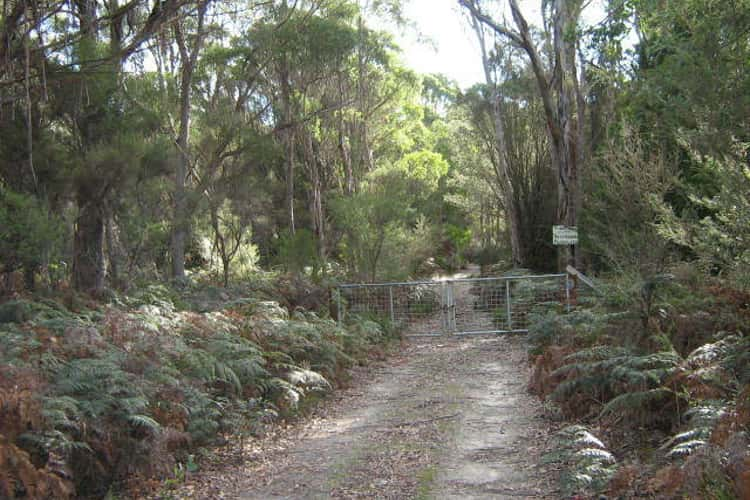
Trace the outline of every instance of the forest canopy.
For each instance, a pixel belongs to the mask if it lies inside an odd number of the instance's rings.
[[[497,3],[464,0],[457,4],[482,49],[474,56],[483,64],[486,80],[464,90],[444,75],[419,75],[407,68],[392,35],[371,26],[408,26],[401,2],[325,0],[290,2],[195,0],[115,2],[78,1],[34,2],[19,0],[2,4],[0,190],[3,239],[0,258],[5,287],[52,288],[67,284],[87,293],[127,287],[132,280],[175,279],[204,275],[226,283],[260,266],[371,280],[414,276],[433,265],[454,266],[470,258],[541,270],[557,269],[565,262],[604,271],[628,265],[648,274],[670,259],[688,258],[704,269],[744,282],[744,194],[747,132],[746,5],[698,1],[675,3],[613,1],[603,4],[604,19],[592,26],[580,22],[585,2],[545,2],[542,27],[531,26],[516,1],[508,2],[510,17],[498,18]],[[551,245],[550,230],[554,224],[578,226],[582,240],[574,256]]]
[[[534,373],[530,385],[556,419],[577,422],[559,435],[564,452],[551,462],[583,467],[561,491],[603,493],[608,485],[711,499],[750,495],[748,432],[750,424],[750,346],[747,335],[750,281],[750,0],[455,0],[453,13],[478,48],[465,56],[481,65],[483,79],[463,88],[446,73],[422,74],[409,67],[394,32],[416,29],[406,14],[408,0],[3,0],[0,9],[0,496],[104,497],[136,477],[186,476],[197,450],[217,444],[223,435],[256,436],[265,423],[290,415],[347,379],[347,371],[401,341],[389,287],[390,317],[340,316],[341,283],[390,282],[446,276],[471,262],[484,277],[572,271],[546,292],[535,286],[471,287],[461,304],[511,322],[511,293],[522,298]],[[446,329],[449,304],[419,290],[396,299]],[[608,434],[630,465],[617,469],[614,457],[583,423]],[[553,245],[552,227],[576,226],[578,245]],[[663,450],[701,473],[660,462]],[[591,297],[568,285],[588,274]],[[595,22],[583,22],[593,5],[601,11]]]

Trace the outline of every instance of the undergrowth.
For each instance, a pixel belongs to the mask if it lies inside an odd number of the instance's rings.
[[[597,492],[603,490],[617,469],[617,463],[613,454],[607,450],[605,445],[585,427],[580,425],[571,425],[560,430],[555,436],[555,450],[543,457],[543,463],[555,463],[563,468],[560,480],[561,491],[566,498],[581,492]]]
[[[71,309],[54,300],[15,300],[0,306],[0,497],[60,498],[101,496],[144,479],[169,477],[193,462],[199,448],[220,442],[224,434],[236,434],[246,439],[262,432],[264,423],[297,413],[307,400],[315,399],[346,379],[347,368],[382,350],[396,335],[376,322],[352,317],[344,328],[322,314],[298,308],[291,314],[276,302],[221,292],[225,307],[221,308],[218,300],[208,303],[195,289],[177,290],[152,284],[127,296],[116,296],[111,304]]]
[[[559,418],[577,423],[558,434],[557,449],[547,460],[562,464],[561,487],[565,495],[587,497],[603,493],[630,498],[652,497],[661,498],[745,498],[750,496],[750,389],[750,342],[745,335],[747,315],[744,306],[725,299],[737,295],[670,279],[656,285],[650,281],[638,286],[619,284],[609,296],[568,313],[553,310],[533,315],[529,335],[529,351],[535,367],[529,387],[547,400],[546,407]],[[593,432],[606,437],[612,447],[607,451]],[[582,438],[587,438],[595,446],[583,448]],[[648,304],[644,305],[644,288],[649,289]]]

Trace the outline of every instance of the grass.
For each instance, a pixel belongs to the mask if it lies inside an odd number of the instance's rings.
[[[437,478],[438,470],[433,464],[424,468],[417,472],[416,476],[418,481],[416,496],[417,500],[426,500],[430,498],[430,494]]]

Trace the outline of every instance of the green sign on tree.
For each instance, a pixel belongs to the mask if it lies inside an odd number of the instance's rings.
[[[553,227],[553,245],[578,245],[578,232],[576,226],[570,226],[558,225]]]

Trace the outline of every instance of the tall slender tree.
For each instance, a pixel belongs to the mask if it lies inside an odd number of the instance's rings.
[[[174,38],[179,51],[179,122],[177,136],[175,142],[178,152],[175,171],[174,192],[174,217],[171,238],[171,252],[172,276],[179,281],[185,279],[185,246],[190,224],[190,216],[187,195],[186,183],[191,164],[190,144],[191,106],[191,97],[194,74],[207,32],[206,16],[211,0],[198,0],[195,6],[194,30],[189,40],[186,35],[187,15],[175,20],[173,26]]]
[[[528,22],[522,13],[517,0],[508,1],[514,23],[515,29],[496,21],[482,10],[479,0],[459,0],[459,4],[466,8],[474,19],[486,26],[503,38],[521,48],[527,55],[537,83],[547,121],[547,129],[550,139],[550,154],[557,171],[558,191],[558,223],[576,227],[581,204],[580,181],[579,169],[583,167],[585,151],[584,136],[585,116],[583,91],[579,76],[583,74],[577,65],[578,21],[584,4],[583,0],[557,0],[547,3],[550,9],[552,20],[550,28],[553,52],[549,68],[545,67],[544,60],[531,32]],[[559,265],[574,264],[581,258],[572,247],[565,247]]]

